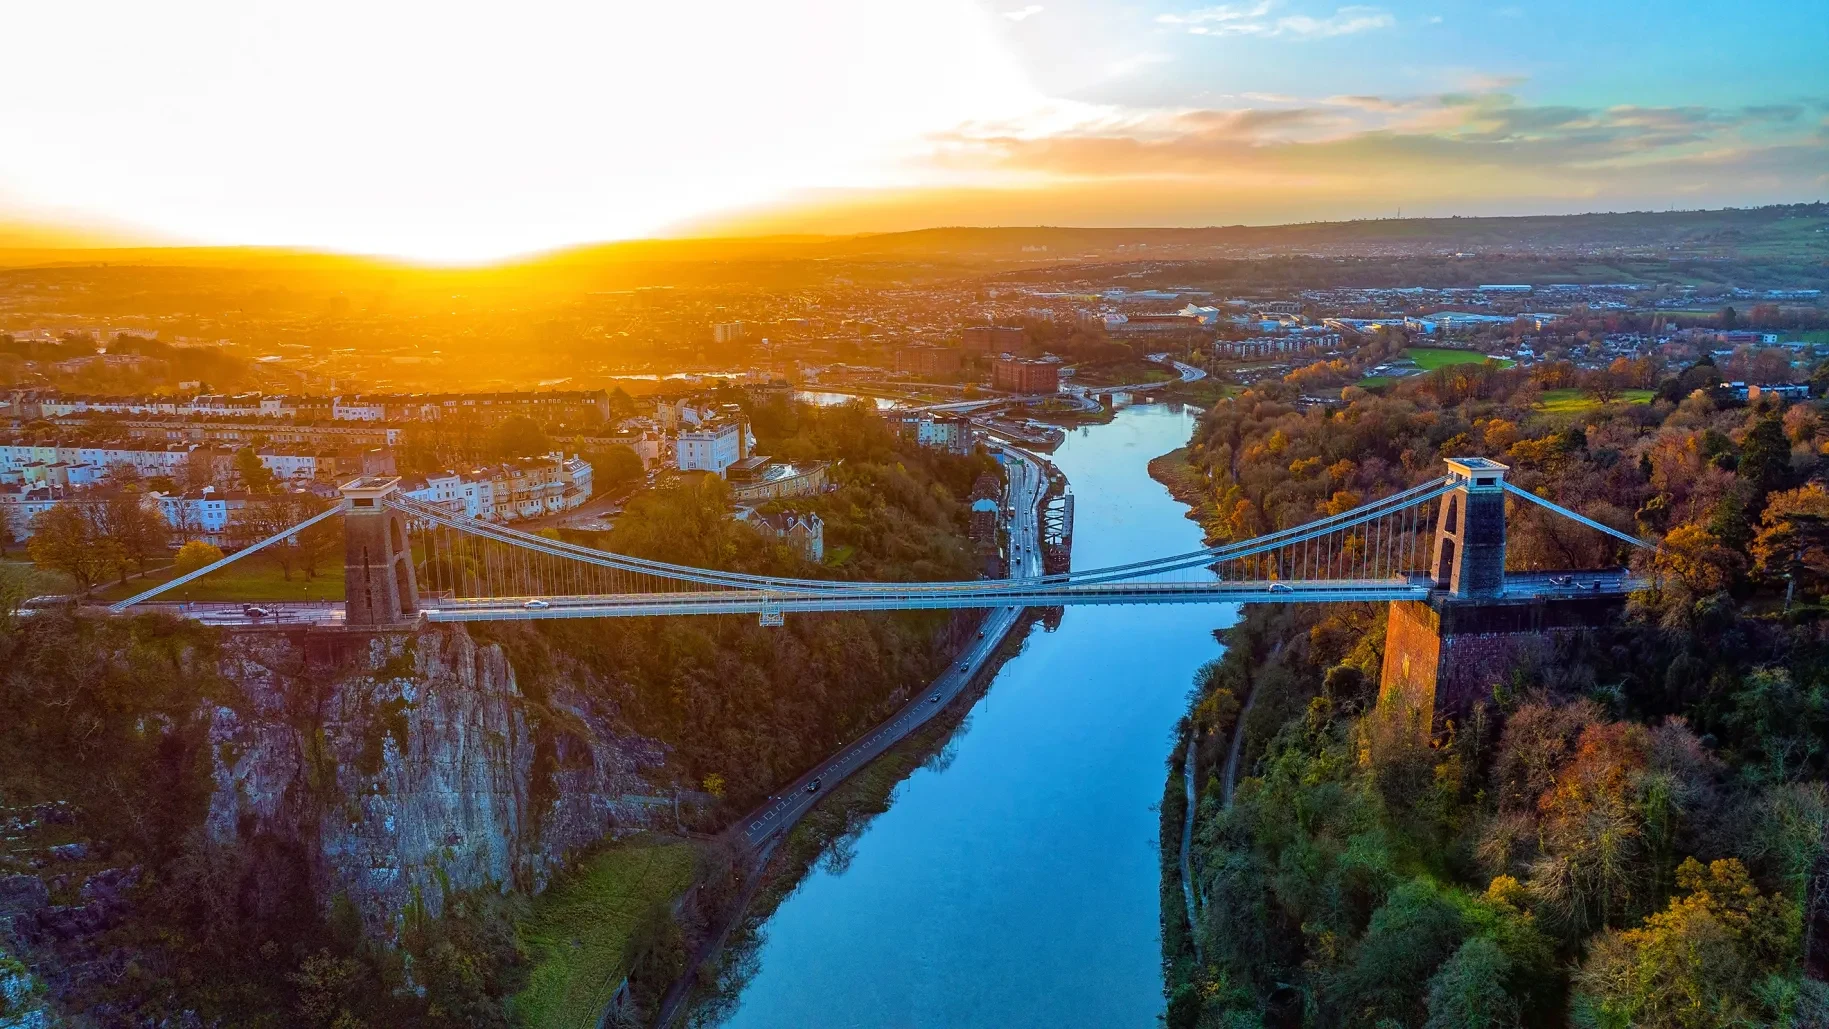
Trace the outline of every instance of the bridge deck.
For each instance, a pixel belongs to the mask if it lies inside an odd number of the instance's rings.
[[[1429,599],[1433,591],[1431,584],[1413,579],[1296,581],[1285,583],[1122,583],[1026,588],[991,579],[971,587],[924,589],[917,583],[902,591],[862,591],[840,594],[815,592],[724,590],[646,594],[440,600],[422,609],[427,620],[438,622],[708,614],[745,614],[836,611],[1073,606],[1124,604],[1380,602]],[[1509,577],[1503,599],[1541,599],[1624,594],[1642,585],[1621,571],[1601,573],[1526,574]]]

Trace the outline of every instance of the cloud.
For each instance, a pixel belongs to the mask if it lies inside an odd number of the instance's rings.
[[[1262,18],[1271,11],[1273,4],[1270,0],[1259,0],[1259,2],[1248,5],[1224,4],[1196,10],[1182,14],[1167,13],[1159,15],[1156,19],[1159,23],[1173,25],[1191,25],[1224,24],[1251,21]]]
[[[1042,5],[1031,4],[1019,9],[1002,12],[1003,17],[1013,22],[1021,22],[1037,14],[1042,13],[1045,9]]]
[[[1606,108],[1525,104],[1509,93],[1489,92],[1395,97],[1349,95],[1264,107],[1113,112],[1081,125],[1028,134],[1006,125],[985,133],[960,132],[937,141],[935,161],[961,180],[1118,195],[1124,191],[1186,195],[1259,191],[1297,204],[1304,196],[1317,203],[1380,193],[1432,202],[1457,197],[1679,197],[1758,198],[1766,202],[1818,193],[1829,163],[1829,129],[1796,116],[1790,104],[1730,108],[1625,106]]]
[[[1223,37],[1233,36],[1274,37],[1309,39],[1336,37],[1390,27],[1396,23],[1391,12],[1376,7],[1357,5],[1339,7],[1330,15],[1322,17],[1299,13],[1269,18],[1275,4],[1270,0],[1261,0],[1251,5],[1224,4],[1179,14],[1169,13],[1158,15],[1157,23],[1181,27],[1190,34]]]

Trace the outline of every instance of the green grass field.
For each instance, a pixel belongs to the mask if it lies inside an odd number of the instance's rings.
[[[159,601],[246,601],[250,602],[315,601],[339,601],[344,599],[344,572],[341,555],[336,554],[333,562],[321,563],[314,579],[295,568],[290,581],[285,580],[278,566],[260,555],[233,564],[204,578],[159,596]],[[149,574],[145,579],[133,578],[125,585],[115,583],[97,590],[97,598],[108,601],[124,599],[175,577],[169,569]]]
[[[1177,374],[1161,365],[1140,359],[1082,366],[1076,369],[1074,382],[1091,386],[1115,385],[1154,382],[1165,382],[1178,378]]]
[[[1424,371],[1432,371],[1442,367],[1461,364],[1480,364],[1488,360],[1487,356],[1477,352],[1442,348],[1412,347],[1406,349],[1404,353]],[[1514,363],[1508,359],[1499,362],[1505,367],[1509,367]]]
[[[518,933],[534,964],[527,987],[511,1003],[518,1023],[536,1029],[597,1029],[601,1013],[630,967],[629,943],[648,912],[680,895],[692,881],[696,860],[694,845],[664,838],[638,838],[602,851],[536,899],[532,914]]]
[[[1571,388],[1544,390],[1541,409],[1548,413],[1558,414],[1578,413],[1599,406],[1595,400],[1584,395],[1580,389]],[[1631,389],[1622,392],[1621,401],[1632,404],[1649,404],[1654,396],[1654,391],[1643,389]]]

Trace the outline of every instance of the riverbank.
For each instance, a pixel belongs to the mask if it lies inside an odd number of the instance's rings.
[[[1219,528],[1223,521],[1223,514],[1218,508],[1207,485],[1205,474],[1189,461],[1190,451],[1189,446],[1183,446],[1149,461],[1148,468],[1149,476],[1163,486],[1174,500],[1186,508],[1185,517],[1199,525],[1205,542],[1210,545],[1222,539]]]

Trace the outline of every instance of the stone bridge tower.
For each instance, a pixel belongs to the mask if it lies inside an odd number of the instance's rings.
[[[399,491],[399,478],[366,476],[340,487],[348,505],[345,520],[345,622],[351,626],[386,626],[410,623],[418,615],[418,597],[406,515],[384,505],[386,499]]]
[[[1440,499],[1431,563],[1426,573],[1433,592],[1427,601],[1394,601],[1389,608],[1379,696],[1379,708],[1405,710],[1430,724],[1461,715],[1478,702],[1491,701],[1495,687],[1508,685],[1515,667],[1534,656],[1548,657],[1557,637],[1611,620],[1623,605],[1623,597],[1544,596],[1539,590],[1506,590],[1505,465],[1480,457],[1447,460],[1451,490]]]
[[[1430,569],[1437,589],[1457,598],[1496,597],[1503,591],[1505,566],[1505,501],[1503,478],[1509,467],[1484,458],[1447,459],[1450,480],[1456,487],[1441,499]]]

